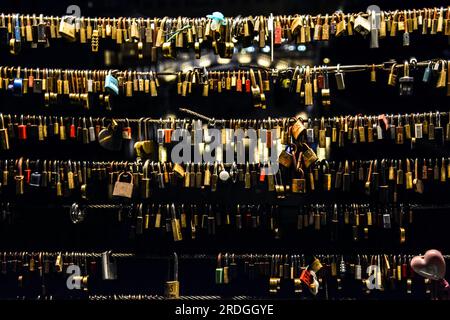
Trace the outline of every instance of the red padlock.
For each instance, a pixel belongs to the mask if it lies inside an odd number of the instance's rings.
[[[31,174],[31,170],[29,166],[29,159],[27,159],[26,162],[26,169],[24,170],[25,172],[25,180],[28,185],[30,182]]]
[[[306,269],[304,269],[301,274],[300,276],[300,280],[304,283],[305,283],[309,288],[312,282],[312,277],[310,271]]]
[[[96,273],[97,269],[97,265],[96,261],[91,261],[90,264],[90,273],[93,277]]]
[[[126,123],[124,127],[122,129],[122,138],[126,140],[131,140],[132,138],[132,130],[130,126],[129,121],[130,120],[126,119]]]
[[[259,180],[262,184],[265,180],[265,176],[266,176],[265,172],[265,168],[264,167],[260,167],[260,173]]]
[[[28,86],[29,88],[33,88],[34,86],[34,82],[33,69],[32,71],[31,69],[30,74],[28,78]]]
[[[72,119],[69,132],[69,137],[72,139],[76,139],[77,135],[76,134],[76,130],[75,121],[73,117]]]
[[[24,123],[23,115],[21,115],[20,122],[20,124],[18,126],[18,138],[21,140],[26,140],[27,138],[27,127]]]
[[[164,129],[164,137],[165,143],[171,143],[171,138],[173,130],[174,129]]]
[[[251,92],[251,83],[250,79],[247,78],[245,81],[245,89],[247,93]]]
[[[408,267],[405,261],[404,262],[402,265],[402,278],[406,278],[408,277],[407,268]]]
[[[318,87],[319,89],[323,89],[324,87],[324,76],[322,72],[321,73],[317,75],[317,81]]]
[[[274,37],[274,44],[276,45],[280,45],[282,42],[282,29],[280,24],[278,23],[275,24]]]

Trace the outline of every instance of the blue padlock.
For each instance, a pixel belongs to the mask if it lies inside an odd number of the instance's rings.
[[[12,90],[14,95],[19,96],[23,95],[22,94],[23,84],[23,79],[18,77],[13,80]]]
[[[110,73],[106,76],[105,81],[105,89],[106,91],[115,95],[118,95],[119,93],[119,85],[118,80]]]

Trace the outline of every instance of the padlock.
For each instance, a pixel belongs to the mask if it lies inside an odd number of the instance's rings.
[[[130,126],[129,120],[126,118],[125,120],[125,124],[123,128],[122,129],[122,138],[125,140],[131,140],[132,138],[132,130]]]
[[[63,16],[61,19],[58,31],[60,35],[61,35],[72,41],[76,41],[76,27],[75,23],[76,21],[76,17],[74,16]]]
[[[145,161],[143,168],[143,175],[141,179],[140,180],[141,188],[140,186],[141,197],[142,199],[146,199],[150,198],[151,191],[150,184],[151,181],[149,175],[149,171],[150,161],[148,160]]]
[[[344,168],[342,189],[344,192],[348,192],[350,191],[351,183],[351,179],[349,169],[349,164],[347,159],[345,162]]]
[[[397,64],[394,63],[391,67],[390,72],[388,76],[388,85],[391,86],[396,86],[397,80],[397,73],[396,75],[397,69]]]
[[[119,84],[118,79],[113,76],[110,70],[109,73],[106,75],[105,80],[104,90],[109,93],[111,94],[118,95],[119,93]]]
[[[35,187],[40,187],[41,185],[41,174],[39,171],[39,160],[37,160],[35,165],[35,169],[33,173],[31,173],[29,185]]]
[[[169,259],[168,275],[168,279],[165,284],[164,294],[167,299],[178,299],[180,295],[180,284],[178,280],[178,257],[176,253],[174,252],[172,256],[172,259]],[[172,262],[171,260],[173,260],[173,264]]]
[[[330,171],[329,163],[324,158],[321,163],[322,168],[323,186],[323,190],[326,191],[331,191],[332,183],[332,175]]]
[[[117,265],[115,259],[113,259],[112,255],[112,251],[106,251],[102,253],[102,279],[105,280],[117,280]]]
[[[287,146],[285,150],[281,151],[281,152],[278,158],[278,163],[287,168],[290,168],[292,165],[294,160],[293,155],[293,153],[295,153],[297,149],[295,144],[294,146],[293,144],[288,146]]]
[[[305,193],[306,191],[306,182],[303,169],[301,168],[302,164],[302,152],[300,152],[299,156],[297,161],[294,161],[296,166],[295,170],[296,172],[296,177],[291,179],[291,191],[294,193]]]
[[[355,20],[354,25],[354,30],[359,33],[363,36],[366,36],[371,30],[371,26],[372,28],[374,27],[369,20],[365,18],[361,15],[358,15]],[[372,12],[369,12],[369,16],[372,17],[374,15],[374,11],[370,11]],[[375,28],[376,30],[376,26],[375,24]]]
[[[3,114],[0,113],[0,148],[3,150],[9,150],[10,146],[9,141],[8,129],[6,128],[5,127]]]
[[[305,150],[303,152],[303,157],[305,168],[308,168],[314,163],[318,160],[318,158],[315,152],[305,143],[303,143],[302,146],[303,146]]]
[[[127,172],[121,172],[118,176],[117,180],[115,183],[113,192],[113,196],[120,197],[128,198],[132,198],[133,192],[133,185],[134,179],[133,175]],[[129,176],[131,181],[129,182],[125,182],[121,181],[122,178],[128,176]]]
[[[296,119],[294,117],[294,122],[290,129],[290,132],[295,140],[297,140],[305,130],[305,128],[303,124],[303,121],[301,117],[300,117]]]
[[[26,140],[27,138],[27,127],[24,123],[24,117],[25,116],[21,115],[20,120],[20,124],[18,126],[18,136],[19,140]]]
[[[218,284],[222,284],[223,282],[224,271],[222,263],[222,257],[221,253],[219,253],[217,259],[217,266],[215,270],[215,283]]]
[[[171,230],[172,228],[173,240],[176,241],[174,242],[183,240],[183,236],[182,235],[180,221],[177,217],[176,211],[175,204],[172,204],[170,208],[171,216]]]
[[[399,79],[400,86],[399,88],[400,96],[410,96],[413,94],[413,90],[414,78],[410,76],[409,75],[409,65],[408,61],[404,61],[404,76]]]
[[[340,66],[338,63],[337,68],[335,75],[336,82],[338,90],[345,90],[345,88],[344,73],[340,70]]]
[[[17,162],[17,170],[18,168],[17,174],[14,178],[16,182],[16,195],[22,195],[24,192],[24,188],[25,180],[22,169],[23,170],[22,166],[23,158],[20,158]]]

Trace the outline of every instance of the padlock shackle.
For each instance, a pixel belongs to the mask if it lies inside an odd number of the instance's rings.
[[[178,281],[178,256],[176,252],[173,252],[172,256],[168,261],[168,277],[169,281]],[[172,278],[171,271],[173,271],[173,276]],[[172,263],[173,260],[173,265]]]

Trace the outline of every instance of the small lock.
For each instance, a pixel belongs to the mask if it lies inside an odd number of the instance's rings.
[[[180,284],[178,280],[178,257],[176,253],[174,252],[172,256],[172,259],[169,259],[168,274],[168,279],[165,284],[164,293],[165,297],[168,299],[178,299],[180,295]],[[173,264],[172,262],[173,259]]]
[[[120,94],[119,93],[119,84],[118,79],[113,76],[110,70],[109,72],[105,78],[104,90],[108,93],[116,95]]]
[[[18,128],[18,136],[19,140],[26,140],[27,138],[27,125],[24,124],[24,119],[22,114],[20,118],[20,123],[17,128]]]
[[[122,129],[122,138],[125,140],[131,140],[132,138],[132,130],[130,126],[129,120],[127,119],[125,119],[125,124],[123,128]]]
[[[40,187],[41,185],[41,177],[42,177],[41,173],[37,171],[39,167],[39,159],[36,164],[36,171],[32,173],[31,172],[30,181],[29,185],[35,187]]]
[[[116,280],[117,278],[117,266],[116,262],[113,258],[112,255],[112,251],[107,251],[102,253],[102,279],[105,280]]]
[[[215,270],[215,283],[217,284],[221,284],[223,283],[224,273],[224,269],[222,265],[222,258],[220,252],[217,258],[217,266]]]
[[[404,63],[404,76],[400,78],[399,82],[400,84],[399,90],[400,96],[411,96],[413,93],[414,78],[410,76],[409,75],[409,64],[406,60]]]

